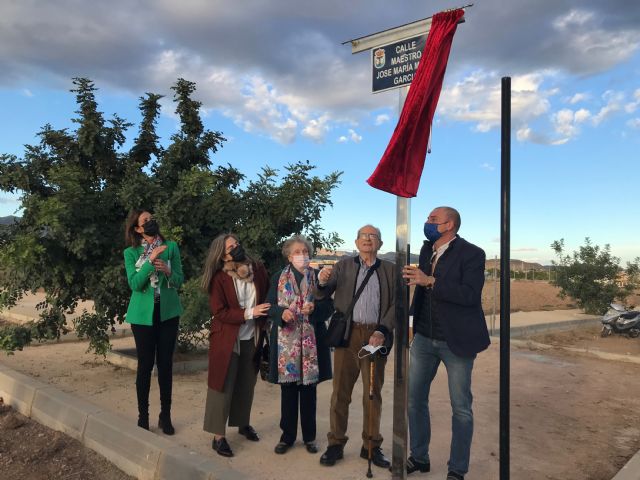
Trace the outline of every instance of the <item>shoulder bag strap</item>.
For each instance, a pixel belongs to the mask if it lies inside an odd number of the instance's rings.
[[[347,320],[346,327],[344,337],[345,343],[350,336],[351,332],[352,313],[356,303],[363,291],[368,281],[371,277],[375,271],[375,264],[370,267],[370,268],[357,291],[345,314],[346,322]]]

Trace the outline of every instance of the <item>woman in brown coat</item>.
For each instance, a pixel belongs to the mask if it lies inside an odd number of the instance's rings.
[[[237,237],[233,234],[223,234],[214,239],[210,247],[203,274],[202,286],[209,294],[209,302],[212,315],[209,352],[208,389],[205,411],[204,430],[213,434],[212,448],[221,456],[232,457],[233,453],[225,437],[226,425],[239,427],[239,433],[254,442],[260,439],[250,423],[250,416],[257,373],[253,360],[260,329],[263,328],[270,305],[264,302],[268,289],[268,275],[263,265],[251,259],[245,252]]]

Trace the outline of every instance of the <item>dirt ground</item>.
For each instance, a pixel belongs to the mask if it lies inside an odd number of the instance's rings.
[[[596,359],[556,349],[542,350],[513,346],[511,357],[511,474],[513,479],[542,480],[610,480],[640,447],[640,365]],[[206,392],[206,372],[174,375],[174,422],[177,432],[172,441],[229,465],[249,478],[279,480],[285,477],[281,459],[272,452],[280,433],[278,426],[279,388],[258,380],[251,422],[263,438],[259,443],[245,442],[232,428],[227,436],[237,456],[228,460],[215,456],[210,447],[211,437],[201,430]],[[32,347],[0,360],[12,368],[104,407],[109,408],[135,423],[135,372],[110,365],[87,353],[85,343],[63,343]],[[493,480],[499,477],[499,343],[494,338],[492,346],[477,357],[473,379],[475,430],[470,471],[466,480]],[[27,425],[11,430],[0,429],[0,478],[98,478],[113,479],[128,478],[114,468],[113,475],[89,472],[73,476],[73,459],[59,461],[60,455],[33,441],[43,437],[46,445],[71,445],[73,440],[28,421],[44,430],[23,440],[4,441]],[[361,392],[359,385],[354,389],[350,420],[350,441],[345,451],[345,459],[330,471],[318,464],[318,455],[313,457],[297,446],[286,454],[287,469],[308,480],[343,479],[361,479],[366,471],[366,463],[357,457],[360,448],[359,431],[362,420],[360,404]],[[433,437],[431,448],[432,472],[429,476],[413,474],[411,478],[444,478],[450,438],[450,412],[445,371],[441,369],[432,387],[431,401]],[[640,356],[640,340],[616,336],[600,338],[598,327],[533,336],[532,340],[553,345],[565,345]],[[572,307],[571,301],[559,307],[554,288],[543,282],[511,282],[513,309],[531,311]],[[383,449],[390,456],[392,432],[393,359],[389,358],[386,382],[383,389]],[[326,447],[330,381],[318,386],[317,440],[321,449]],[[25,468],[14,475],[4,477],[5,465],[20,464]],[[158,401],[157,385],[153,381],[151,415],[157,415]],[[132,338],[114,340],[114,348],[132,347]],[[78,459],[89,459],[90,453],[74,443]],[[391,478],[388,472],[374,468],[374,478]],[[66,477],[62,473],[61,463],[70,467]],[[96,461],[85,460],[83,465],[95,466]]]
[[[134,478],[125,474],[103,457],[66,435],[43,426],[13,410],[10,406],[5,405],[0,397],[0,478],[16,480],[26,479],[37,480],[91,479],[96,480],[128,480]]]
[[[626,336],[613,334],[604,338],[600,336],[601,326],[594,326],[592,327],[576,329],[564,332],[553,332],[527,337],[536,342],[557,346],[567,346],[586,349],[593,351],[600,351],[624,355],[628,355],[640,357],[640,338],[630,338]]]

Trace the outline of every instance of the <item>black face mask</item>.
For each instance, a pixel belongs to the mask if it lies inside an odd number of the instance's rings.
[[[245,260],[246,258],[246,254],[242,245],[238,244],[229,252],[229,254],[234,262],[241,262]]]
[[[143,224],[143,230],[145,235],[151,237],[155,237],[159,232],[159,226],[156,220],[155,219],[151,219],[149,220]]]

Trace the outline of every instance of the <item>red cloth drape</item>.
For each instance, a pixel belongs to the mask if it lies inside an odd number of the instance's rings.
[[[464,10],[458,10],[443,12],[434,15],[422,56],[395,130],[386,150],[374,172],[367,181],[373,187],[403,197],[412,197],[416,196],[424,164],[430,133],[430,128],[440,94],[453,37],[459,20],[464,14]]]

